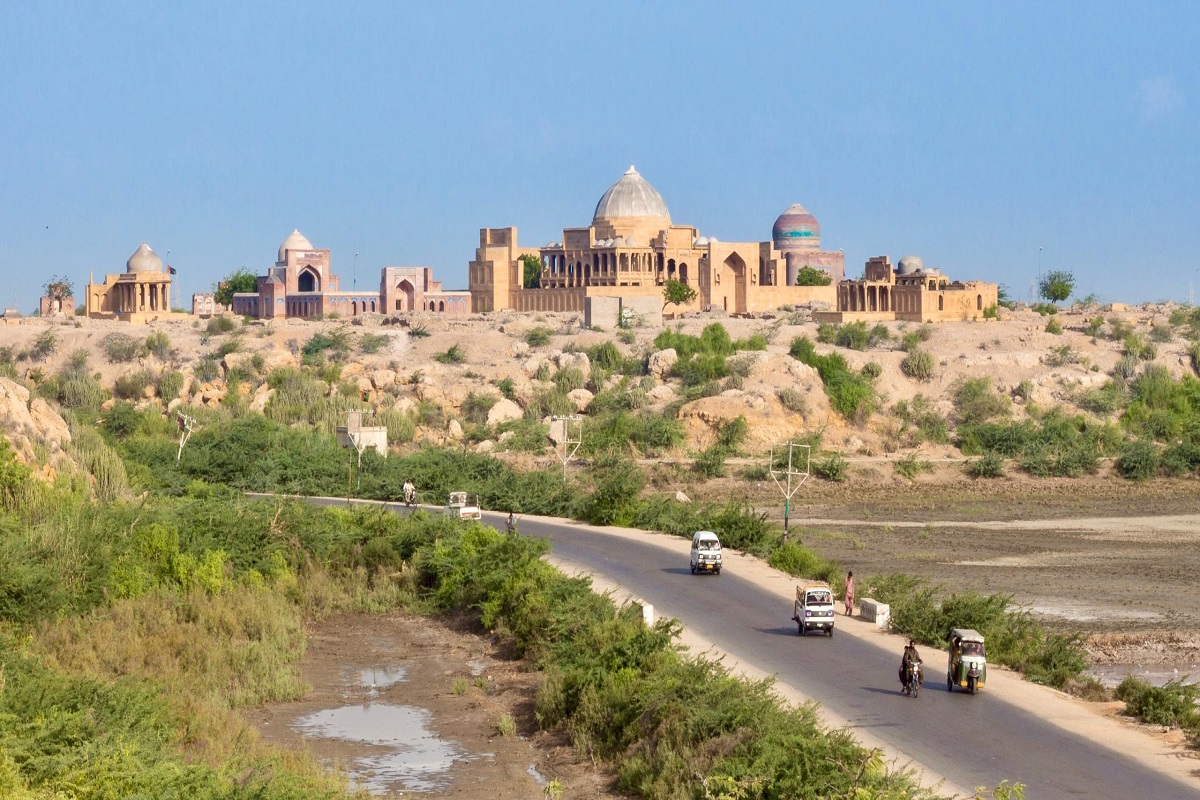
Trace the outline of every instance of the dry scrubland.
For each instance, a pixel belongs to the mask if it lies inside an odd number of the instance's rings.
[[[816,326],[802,309],[751,319],[692,316],[666,329],[580,330],[576,316],[498,314],[464,321],[428,318],[256,323],[227,318],[135,328],[107,322],[32,320],[0,328],[0,414],[11,449],[0,466],[0,504],[6,512],[0,587],[0,644],[34,631],[0,679],[0,732],[18,755],[0,759],[0,788],[57,786],[74,770],[116,787],[131,774],[155,787],[179,766],[177,744],[210,766],[187,774],[216,797],[227,779],[272,786],[274,771],[311,791],[340,794],[306,759],[277,760],[268,746],[229,750],[230,735],[255,743],[235,709],[304,694],[296,669],[307,623],[337,611],[482,609],[479,623],[552,672],[537,693],[534,723],[570,733],[576,749],[608,753],[624,787],[651,795],[713,765],[668,762],[641,748],[646,730],[612,730],[612,718],[642,719],[622,687],[601,681],[582,705],[577,689],[606,671],[576,661],[591,648],[539,638],[551,625],[537,592],[567,592],[619,652],[639,652],[639,667],[609,677],[673,683],[685,672],[715,692],[726,680],[715,668],[673,661],[668,630],[647,633],[539,567],[539,546],[471,528],[461,536],[439,524],[240,501],[242,488],[331,494],[355,475],[329,435],[349,411],[369,406],[394,443],[393,459],[366,458],[356,493],[393,499],[410,473],[431,502],[464,483],[492,506],[684,533],[702,524],[787,572],[838,579],[848,565],[863,577],[860,589],[896,599],[898,625],[924,642],[936,642],[949,622],[977,619],[1004,634],[992,655],[1037,680],[1107,697],[1077,675],[1083,663],[1075,643],[1004,609],[1010,593],[1059,631],[1093,633],[1092,653],[1115,662],[1160,651],[1196,653],[1195,580],[1195,480],[1200,458],[1200,392],[1195,378],[1200,314],[1159,306],[1116,315],[1089,310],[937,325]],[[770,443],[790,439],[813,447],[813,473],[792,513],[806,550],[778,538],[779,499],[765,464]],[[70,707],[59,722],[84,740],[121,718],[146,721],[110,734],[113,761],[49,754],[35,715],[14,728],[25,712],[50,702]],[[1190,696],[1130,684],[1120,694],[1134,714],[1200,732]],[[584,440],[572,490],[563,490],[547,434],[550,415],[583,413]],[[187,410],[202,426],[177,465],[171,423],[175,409]],[[799,720],[771,710],[755,746],[771,748]],[[852,775],[862,755],[834,736],[835,769]],[[1137,603],[1113,603],[1113,574],[1141,585]],[[527,598],[508,578],[519,566],[537,586]],[[901,796],[913,796],[905,779],[873,774]],[[699,740],[688,759],[726,758]],[[767,708],[761,687],[732,702]],[[713,741],[741,735],[711,721]],[[203,727],[171,728],[179,713]],[[1136,516],[1178,514],[1169,524]],[[108,683],[122,674],[151,683]]]

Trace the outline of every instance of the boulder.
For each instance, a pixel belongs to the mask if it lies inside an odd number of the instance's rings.
[[[662,379],[664,379],[669,375],[671,367],[678,362],[678,355],[675,349],[669,348],[651,354],[648,361],[648,370],[650,374]]]
[[[558,354],[556,358],[556,362],[560,370],[573,369],[577,369],[586,376],[590,373],[591,366],[590,361],[586,353],[578,352],[566,352]]]
[[[691,502],[690,497],[682,491],[677,491],[675,494],[675,501],[686,504]]]
[[[364,375],[357,378],[356,383],[359,392],[371,392],[374,388],[373,380],[369,377]]]
[[[523,415],[523,411],[520,406],[513,401],[506,398],[502,398],[488,411],[487,420],[487,425],[497,425],[505,422],[522,419]]]
[[[393,370],[387,369],[375,370],[371,375],[371,381],[375,389],[382,390],[389,388],[395,385],[396,381],[396,374]]]
[[[668,384],[664,384],[654,387],[646,394],[650,399],[659,402],[667,402],[674,399],[676,395],[674,388]]]
[[[492,440],[485,440],[478,443],[475,448],[475,452],[483,454],[494,452],[496,445]]]
[[[574,405],[577,412],[583,412],[590,404],[594,398],[593,393],[586,389],[580,388],[571,391],[567,393],[567,397]]]
[[[276,391],[264,382],[255,392],[248,405],[248,409],[253,412],[262,413]]]
[[[518,341],[513,344],[511,355],[515,358],[519,359],[526,358],[530,352],[530,347],[525,341]]]
[[[464,432],[460,422],[456,419],[451,419],[447,427],[447,435],[450,440],[460,440],[464,437]]]

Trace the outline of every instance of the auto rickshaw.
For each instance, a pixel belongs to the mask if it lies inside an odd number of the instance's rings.
[[[972,629],[953,628],[948,634],[949,648],[949,662],[947,674],[947,691],[953,691],[956,685],[973,694],[986,683],[986,657],[984,636]]]

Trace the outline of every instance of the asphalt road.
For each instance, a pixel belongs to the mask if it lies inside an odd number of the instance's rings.
[[[520,520],[520,533],[551,540],[555,554],[578,563],[653,604],[658,614],[677,618],[688,628],[739,660],[772,674],[848,721],[852,727],[864,729],[960,787],[995,786],[1004,780],[1024,782],[1029,800],[1068,798],[1130,798],[1168,800],[1200,797],[1194,789],[1138,763],[1135,753],[1122,756],[1005,703],[985,688],[977,695],[946,691],[944,654],[926,648],[925,685],[917,699],[899,694],[898,657],[849,635],[799,637],[786,602],[726,568],[720,575],[691,576],[686,558],[655,546],[610,537],[582,526],[554,524],[525,517]],[[503,515],[485,513],[485,521],[502,529]]]

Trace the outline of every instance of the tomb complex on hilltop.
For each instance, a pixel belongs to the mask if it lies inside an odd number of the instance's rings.
[[[97,284],[91,275],[86,288],[86,314],[91,319],[118,319],[128,322],[143,323],[171,316],[170,292],[172,280],[169,266],[164,270],[162,260],[144,241],[128,259],[124,273],[106,274],[103,284]]]
[[[986,310],[995,308],[998,304],[998,284],[979,281],[952,281],[938,269],[926,267],[921,258],[914,256],[902,257],[894,269],[887,255],[867,260],[863,279],[841,281],[837,287],[837,311],[818,311],[813,316],[819,322],[841,322],[900,320],[927,322],[982,318]]]
[[[511,309],[519,311],[583,311],[604,297],[606,304],[646,306],[645,297],[661,305],[665,281],[677,280],[696,290],[696,301],[680,310],[719,309],[735,315],[774,309],[786,304],[821,302],[834,306],[837,282],[844,277],[844,253],[821,250],[819,223],[802,205],[791,205],[775,222],[770,240],[758,242],[726,242],[701,234],[697,228],[673,223],[663,197],[632,167],[599,198],[590,226],[564,229],[562,240],[534,248],[519,246],[516,227],[481,229],[479,246],[468,268],[472,310],[478,312]],[[804,266],[828,277],[830,285],[796,285]],[[541,268],[534,286],[525,286],[523,257],[535,257]]]
[[[385,267],[381,269],[379,291],[342,291],[339,278],[331,269],[330,250],[315,248],[297,229],[279,246],[276,264],[257,280],[257,290],[252,293],[233,294],[232,311],[236,314],[260,319],[287,318],[353,317],[371,313],[389,314],[422,311],[464,316],[470,311],[470,294],[465,291],[443,290],[440,281],[433,280],[431,267]]]

